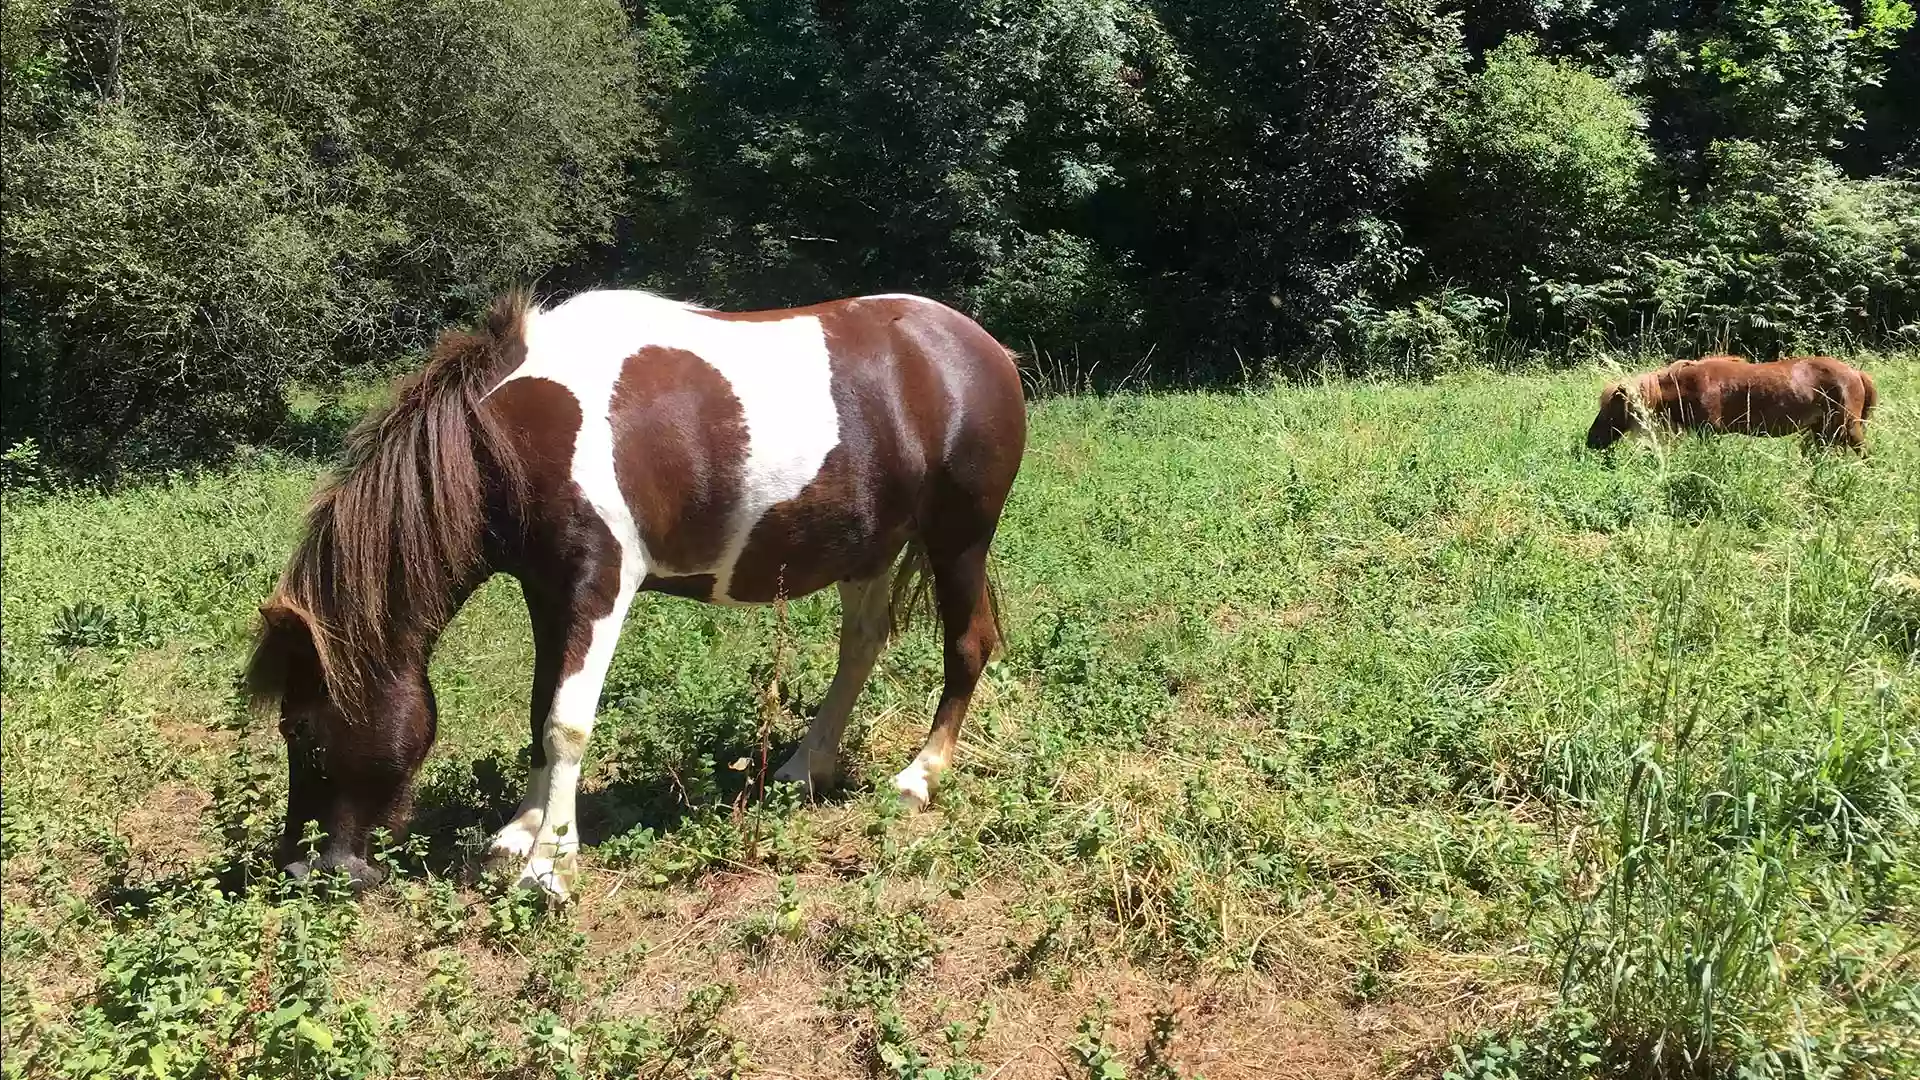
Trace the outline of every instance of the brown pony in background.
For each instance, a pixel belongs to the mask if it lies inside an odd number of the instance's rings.
[[[1794,357],[1767,363],[1749,363],[1737,356],[1715,355],[1674,363],[1624,384],[1610,384],[1602,394],[1599,410],[1587,434],[1587,448],[1603,451],[1627,433],[1644,429],[1649,422],[1671,430],[1773,436],[1803,434],[1813,442],[1864,450],[1864,426],[1877,402],[1877,391],[1869,375],[1832,357]]]

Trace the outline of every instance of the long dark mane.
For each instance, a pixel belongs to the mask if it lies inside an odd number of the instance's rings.
[[[480,328],[442,333],[424,368],[398,385],[392,406],[365,419],[347,436],[341,461],[308,510],[305,533],[264,613],[267,618],[249,665],[248,682],[256,700],[275,699],[285,690],[288,656],[310,637],[332,698],[353,717],[398,647],[442,628],[452,615],[456,591],[476,570],[486,534],[490,492],[517,501],[523,484],[521,465],[493,415],[480,405],[489,389],[525,357],[524,327],[532,296],[518,288],[495,299]]]

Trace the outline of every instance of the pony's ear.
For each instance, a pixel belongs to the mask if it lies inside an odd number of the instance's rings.
[[[1625,425],[1633,423],[1634,400],[1626,383],[1609,384],[1602,401],[1602,410],[1617,422]]]
[[[297,671],[305,671],[317,676],[321,670],[322,662],[308,618],[296,608],[276,598],[260,606],[261,627],[245,676],[245,684],[255,708],[264,708],[277,702],[286,692],[289,679]]]
[[[263,626],[263,631],[270,632],[277,629],[301,629],[310,631],[305,616],[291,605],[275,597],[260,605],[259,611]]]

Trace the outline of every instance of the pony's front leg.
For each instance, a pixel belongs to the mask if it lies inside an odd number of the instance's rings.
[[[530,709],[530,766],[524,796],[514,814],[492,839],[488,859],[489,863],[520,868],[531,855],[538,838],[547,803],[550,771],[544,738],[566,661],[569,638],[573,637],[572,593],[564,591],[558,596],[538,582],[523,582],[522,587],[533,632],[535,654]]]
[[[575,802],[583,758],[592,733],[599,698],[626,615],[637,590],[639,575],[624,573],[610,611],[596,619],[577,619],[569,629],[563,663],[541,741],[545,759],[544,804],[530,855],[519,878],[522,886],[536,886],[557,899],[567,899],[576,870],[576,858],[580,843]]]

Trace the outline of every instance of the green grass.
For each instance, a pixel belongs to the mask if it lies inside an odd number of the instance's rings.
[[[284,784],[272,722],[246,714],[236,684],[254,613],[291,543],[316,465],[265,454],[230,472],[110,495],[9,493],[4,508],[4,1074],[10,1076],[872,1076],[934,1078],[1317,1075],[1891,1077],[1920,1073],[1920,360],[1871,362],[1884,398],[1868,458],[1806,453],[1789,440],[1633,442],[1607,459],[1579,449],[1602,375],[1466,376],[1421,386],[1343,384],[1228,394],[1053,399],[1035,407],[1030,449],[997,548],[1011,647],[988,671],[956,766],[931,813],[903,818],[883,791],[921,736],[938,686],[938,643],[924,626],[892,646],[849,735],[850,790],[816,805],[744,795],[769,724],[776,755],[801,729],[830,680],[837,610],[829,596],[745,612],[648,597],[637,605],[606,689],[582,801],[588,853],[580,903],[561,912],[468,875],[469,856],[519,795],[531,646],[515,588],[496,580],[461,615],[433,662],[443,723],[409,843],[387,854],[400,879],[357,903],[278,879],[264,864]]]

